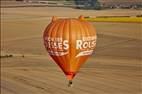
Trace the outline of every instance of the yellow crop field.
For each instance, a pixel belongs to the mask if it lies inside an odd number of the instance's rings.
[[[130,22],[134,23],[132,22],[137,23],[142,23],[142,17],[99,17],[101,18],[97,17],[99,18],[95,17],[97,18],[85,18],[85,20],[95,22],[127,22],[130,23],[128,22],[132,23]]]

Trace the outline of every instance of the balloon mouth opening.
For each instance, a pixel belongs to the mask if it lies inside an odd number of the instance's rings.
[[[76,73],[74,72],[67,72],[65,73],[68,80],[72,80],[74,77]]]

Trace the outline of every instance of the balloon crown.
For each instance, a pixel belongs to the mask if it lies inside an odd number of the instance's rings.
[[[52,22],[56,21],[57,19],[58,21],[58,17],[54,16],[52,16]],[[77,18],[80,20],[84,20],[84,16],[82,15],[81,15]]]

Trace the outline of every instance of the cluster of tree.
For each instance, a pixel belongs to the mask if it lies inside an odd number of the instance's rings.
[[[77,8],[86,9],[103,9],[110,8],[108,9],[115,8],[124,8],[131,9],[129,8],[137,9],[141,9],[142,7],[142,1],[136,2],[122,2],[124,1],[116,2],[115,0],[110,2],[109,1],[107,2],[100,2],[100,0],[74,0],[77,7]]]
[[[77,8],[92,9],[101,9],[101,6],[99,1],[97,0],[74,0],[76,5],[77,5]]]
[[[110,1],[108,0],[109,1],[105,0],[107,1],[104,0],[103,2],[100,0],[35,0],[37,1],[43,1],[41,2],[47,3],[47,1],[55,1],[56,4],[56,1],[60,2],[58,1],[63,1],[70,2],[70,1],[75,3],[76,7],[76,8],[83,9],[95,9],[99,10],[100,9],[104,9],[109,8],[107,9],[116,8],[128,8],[128,9],[132,8],[137,9],[142,8],[142,2],[140,1],[134,2],[130,2],[126,1],[128,2],[124,1],[126,2],[113,0],[115,1],[111,0]],[[26,2],[31,1],[29,0],[15,0],[18,1],[28,1]],[[30,0],[32,1],[34,1],[34,0]]]

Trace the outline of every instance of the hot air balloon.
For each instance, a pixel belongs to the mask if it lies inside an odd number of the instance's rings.
[[[44,44],[46,49],[49,54],[60,68],[61,68],[64,73],[69,81],[69,86],[71,86],[72,82],[72,80],[76,74],[79,70],[80,66],[86,61],[93,52],[96,46],[96,40],[97,36],[96,35],[96,31],[94,27],[89,22],[85,21],[83,16],[81,16],[77,19],[73,18],[69,18],[59,19],[57,17],[53,17],[51,22],[46,28],[43,35]]]

